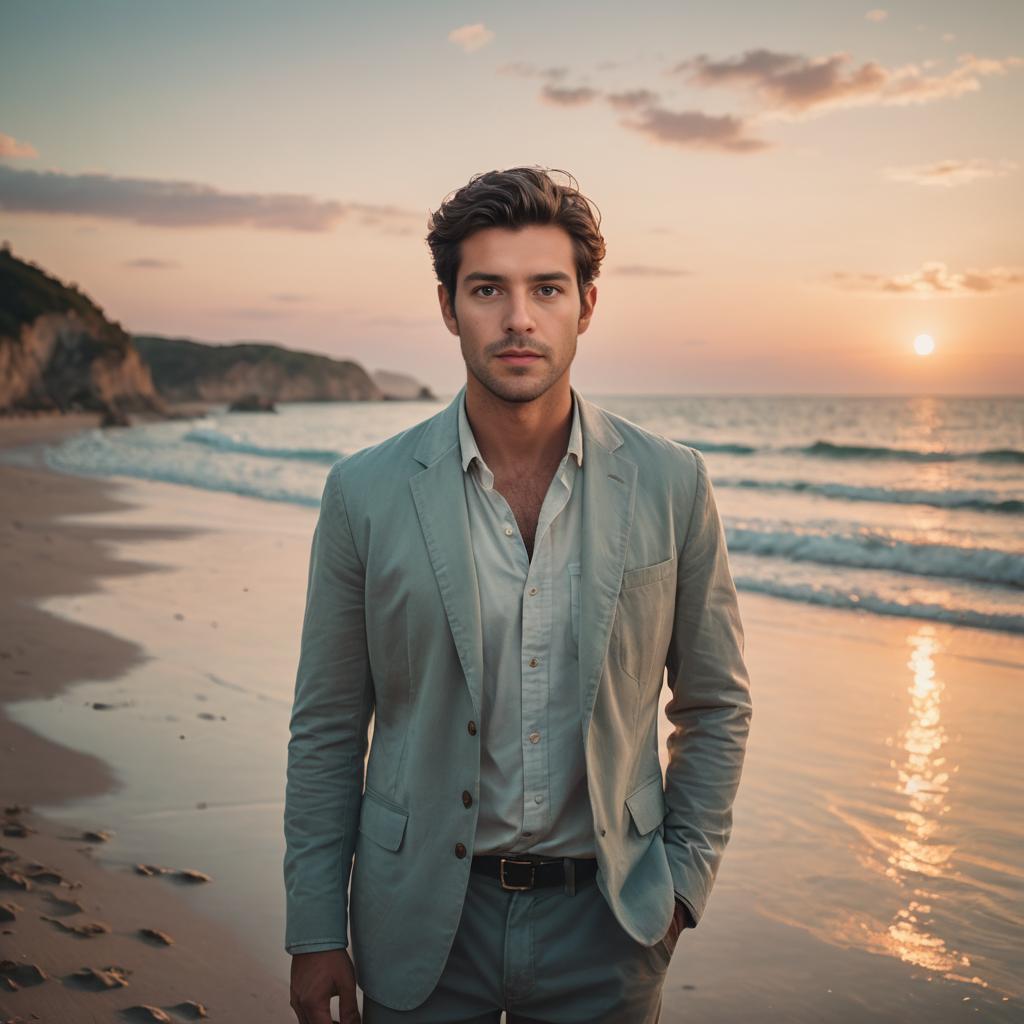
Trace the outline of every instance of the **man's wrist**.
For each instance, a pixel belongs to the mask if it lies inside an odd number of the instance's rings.
[[[676,909],[682,908],[683,916],[683,928],[692,928],[696,927],[696,922],[688,904],[683,898],[676,894],[675,897]]]

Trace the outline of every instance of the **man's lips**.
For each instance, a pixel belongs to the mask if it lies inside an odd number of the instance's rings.
[[[510,351],[500,354],[498,358],[512,364],[526,364],[542,357],[540,354],[524,350],[522,351]]]

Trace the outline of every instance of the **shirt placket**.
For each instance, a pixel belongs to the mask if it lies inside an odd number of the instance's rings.
[[[556,475],[556,486],[549,488],[539,516],[532,561],[528,564],[523,597],[522,638],[522,698],[524,790],[523,795],[523,832],[537,836],[545,834],[550,824],[549,724],[550,688],[553,683],[550,674],[550,654],[552,642],[554,587],[554,547],[550,526],[568,500],[564,459]]]

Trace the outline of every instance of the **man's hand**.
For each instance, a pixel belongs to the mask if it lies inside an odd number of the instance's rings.
[[[291,991],[290,1004],[300,1024],[332,1024],[330,1001],[333,995],[339,995],[340,1024],[361,1024],[361,1017],[357,1007],[355,970],[347,949],[334,949],[325,951],[292,955],[290,987]]]

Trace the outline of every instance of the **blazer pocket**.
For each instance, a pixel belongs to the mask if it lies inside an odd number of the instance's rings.
[[[626,799],[626,805],[640,835],[646,835],[662,823],[667,813],[667,805],[664,792],[662,776],[659,774],[642,785]]]
[[[626,590],[658,581],[671,574],[674,570],[677,559],[676,554],[663,561],[647,566],[625,571],[622,578],[621,590]]]
[[[637,683],[646,684],[653,671],[659,674],[665,663],[656,664],[667,650],[675,604],[675,576],[678,558],[676,553],[669,558],[651,565],[624,571],[613,628],[619,667]]]
[[[358,828],[360,832],[387,850],[396,851],[401,847],[409,812],[385,801],[369,790],[365,790],[362,798]]]

